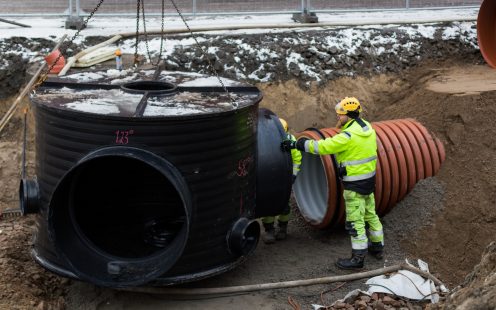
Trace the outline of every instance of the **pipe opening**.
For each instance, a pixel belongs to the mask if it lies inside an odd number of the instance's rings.
[[[246,218],[239,218],[234,224],[228,236],[228,247],[231,252],[236,255],[246,255],[255,249],[259,239],[260,235],[260,227],[259,223],[255,220],[249,220]]]
[[[173,94],[177,92],[177,86],[173,84],[168,82],[158,81],[138,81],[136,82],[132,82],[121,85],[121,89],[126,92],[131,93],[141,93],[143,94],[147,92],[156,95],[164,95]]]
[[[55,191],[49,206],[49,222],[53,235],[57,237],[57,249],[64,260],[73,267],[79,277],[103,286],[136,285],[148,282],[170,269],[182,254],[188,238],[192,204],[189,189],[177,169],[165,160],[145,151],[130,148],[113,147],[97,151],[82,161],[63,178]]]
[[[302,161],[301,166],[305,168],[299,172],[293,187],[294,194],[299,209],[301,213],[306,220],[314,225],[320,224],[323,220],[328,208],[328,200],[329,194],[328,189],[328,185],[324,166],[320,157],[318,156],[302,152]]]
[[[116,256],[128,258],[139,258],[149,256],[171,244],[185,223],[185,214],[179,194],[168,180],[156,170],[141,161],[122,157],[112,156],[94,160],[82,167],[73,180],[71,190],[72,194],[69,206],[71,220],[82,236],[106,253]]]
[[[39,209],[39,188],[38,184],[36,180],[22,178],[20,182],[19,187],[19,206],[23,215],[38,213]]]

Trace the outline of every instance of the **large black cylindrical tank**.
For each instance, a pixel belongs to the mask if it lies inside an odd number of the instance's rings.
[[[201,279],[233,268],[255,249],[261,231],[254,218],[256,213],[257,136],[258,106],[262,96],[258,88],[223,79],[222,86],[217,79],[197,74],[146,71],[130,74],[110,70],[106,72],[73,75],[45,82],[31,98],[36,118],[36,179],[22,180],[20,189],[21,207],[30,212],[38,212],[33,255],[40,264],[57,273],[105,286],[119,287],[149,283],[167,285]],[[279,165],[284,176],[292,168],[288,162]]]

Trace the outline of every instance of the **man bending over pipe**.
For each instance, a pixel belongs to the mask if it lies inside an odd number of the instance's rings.
[[[353,97],[346,97],[337,104],[335,108],[338,120],[337,126],[342,131],[333,137],[317,141],[302,137],[296,141],[286,140],[282,142],[282,147],[286,149],[297,149],[311,154],[322,155],[334,154],[338,163],[338,173],[344,188],[343,195],[346,207],[346,219],[345,228],[351,236],[352,254],[351,258],[340,258],[336,263],[337,267],[343,269],[363,269],[365,256],[367,249],[369,253],[378,259],[382,259],[384,242],[383,227],[376,213],[374,196],[377,153],[376,133],[369,122],[360,118],[361,106],[358,100]],[[368,227],[368,239],[366,224]]]

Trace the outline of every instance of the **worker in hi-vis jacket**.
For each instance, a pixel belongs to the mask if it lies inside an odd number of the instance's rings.
[[[287,235],[287,228],[289,220],[290,214],[290,209],[289,202],[284,211],[280,215],[276,216],[263,217],[262,221],[265,232],[262,239],[267,244],[273,244],[277,240],[282,240],[286,239]],[[294,182],[298,173],[300,169],[301,161],[302,156],[300,151],[296,149],[287,149],[291,154],[293,165],[292,184]],[[289,132],[288,124],[284,119],[280,118],[281,125],[282,125],[286,134],[286,140],[296,141],[295,137],[291,134]],[[276,234],[274,225],[277,217],[278,229]]]
[[[346,207],[346,219],[345,228],[351,236],[352,254],[351,258],[339,258],[335,265],[342,269],[363,269],[365,256],[367,251],[376,258],[382,259],[384,242],[383,227],[376,213],[374,196],[377,155],[377,149],[376,134],[370,123],[360,117],[361,105],[355,97],[346,97],[337,104],[335,108],[338,120],[337,127],[341,129],[340,133],[332,137],[317,141],[302,137],[296,141],[284,140],[281,147],[288,149],[296,149],[313,154],[322,155],[335,154],[338,165],[338,173],[344,188],[343,195]]]

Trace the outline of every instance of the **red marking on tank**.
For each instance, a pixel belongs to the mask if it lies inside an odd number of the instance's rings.
[[[248,175],[250,166],[253,161],[253,157],[249,156],[251,157],[248,157],[239,161],[236,173],[237,176],[242,177]]]
[[[134,130],[130,129],[132,130],[116,130],[115,133],[115,143],[118,144],[125,145],[129,143],[129,140],[130,136],[134,134]]]

